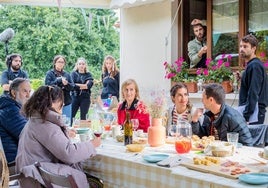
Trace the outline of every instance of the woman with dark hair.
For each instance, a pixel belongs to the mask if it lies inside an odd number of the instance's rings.
[[[74,89],[71,93],[72,99],[72,117],[75,117],[78,110],[80,107],[80,119],[85,120],[89,109],[91,100],[90,99],[91,93],[91,89],[93,85],[93,79],[91,74],[88,70],[87,63],[85,59],[83,58],[78,58],[78,59],[75,65],[73,72],[71,72],[71,76],[73,81],[75,85]]]
[[[119,100],[119,90],[120,80],[119,82],[120,77],[119,70],[117,67],[115,58],[109,55],[107,56],[106,56],[103,62],[102,69],[102,74],[101,79],[102,77],[102,82],[103,86],[101,94],[101,99],[106,99],[110,97],[115,96],[117,97],[117,100]]]
[[[190,102],[189,99],[189,95],[188,91],[187,86],[182,83],[177,83],[171,88],[170,93],[171,99],[174,104],[169,110],[169,119],[168,117],[169,122],[168,125],[175,124],[177,124],[177,121],[180,120],[184,120],[189,122],[189,123],[198,121],[200,116],[199,111],[201,110],[197,110]]]
[[[20,136],[18,152],[16,159],[16,170],[23,173],[25,177],[19,180],[21,187],[41,187],[42,180],[38,172],[34,167],[34,162],[40,162],[42,166],[50,172],[62,175],[72,174],[79,188],[80,187],[89,187],[86,176],[83,172],[79,162],[83,161],[96,154],[95,148],[101,144],[101,139],[96,137],[95,139],[77,143],[73,143],[69,138],[67,128],[62,120],[61,115],[63,103],[63,93],[62,89],[56,86],[41,86],[31,97],[25,104],[24,109],[25,116],[29,119],[25,126]]]
[[[55,85],[59,86],[62,89],[64,93],[64,99],[63,114],[64,114],[69,118],[71,119],[72,117],[72,108],[71,110],[72,99],[70,93],[74,88],[74,84],[68,72],[64,71],[64,68],[67,62],[66,61],[65,57],[61,55],[56,55],[53,60],[53,69],[48,71],[46,74],[45,80],[45,84],[50,86]]]

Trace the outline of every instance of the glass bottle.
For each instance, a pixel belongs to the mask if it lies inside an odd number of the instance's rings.
[[[133,128],[132,123],[130,119],[130,114],[127,110],[126,113],[126,119],[124,123],[124,145],[132,144],[133,140]]]

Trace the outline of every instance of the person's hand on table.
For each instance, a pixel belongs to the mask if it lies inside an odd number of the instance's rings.
[[[100,146],[101,144],[101,137],[96,137],[92,140],[91,141],[91,142],[95,148]]]

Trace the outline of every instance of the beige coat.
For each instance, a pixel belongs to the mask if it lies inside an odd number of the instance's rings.
[[[80,167],[79,162],[83,161],[95,155],[96,151],[94,147],[90,141],[78,143],[72,143],[66,134],[66,130],[62,121],[59,114],[53,111],[49,111],[47,119],[44,123],[38,114],[30,118],[22,132],[20,136],[18,151],[16,159],[16,168],[17,172],[23,172],[26,177],[20,181],[20,187],[40,187],[40,184],[36,181],[43,183],[38,172],[34,169],[33,165],[36,161],[43,162],[45,168],[50,171],[55,173],[62,174],[72,174],[77,183],[79,187],[84,188],[89,187],[85,175],[82,171]],[[56,163],[51,165],[48,163]],[[77,171],[77,169],[81,171]],[[33,180],[35,179],[38,181]]]

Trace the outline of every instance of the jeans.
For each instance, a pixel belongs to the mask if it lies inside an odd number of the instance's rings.
[[[77,96],[72,96],[72,116],[75,117],[78,110],[80,107],[80,118],[81,120],[85,120],[86,118],[86,114],[88,113],[90,105],[90,97],[87,97],[79,95]]]
[[[62,114],[65,114],[66,116],[67,117],[71,119],[72,119],[72,109],[71,111],[72,107],[72,104],[68,104],[70,105],[63,106],[63,110]]]

